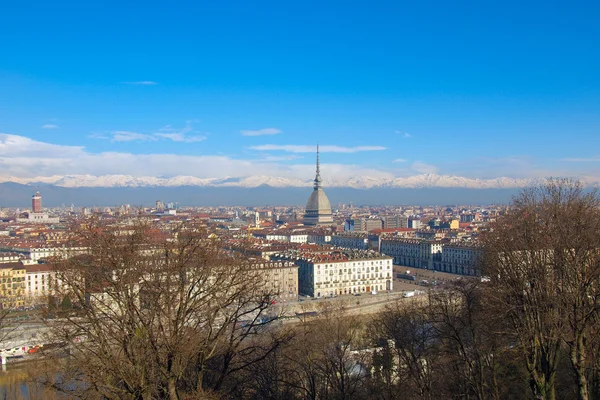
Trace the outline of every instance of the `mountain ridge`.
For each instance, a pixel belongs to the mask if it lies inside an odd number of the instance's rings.
[[[31,186],[46,185],[68,188],[163,187],[229,187],[254,188],[265,186],[276,188],[303,188],[312,186],[312,179],[301,179],[260,175],[240,177],[204,178],[183,175],[171,177],[137,177],[129,175],[68,175],[60,176],[56,175],[48,177],[20,178],[8,177],[0,178],[0,182],[12,182]],[[520,188],[545,182],[545,178],[518,178],[502,177],[485,179],[481,178],[470,178],[453,175],[424,174],[407,177],[382,177],[376,178],[367,176],[355,177],[346,180],[334,179],[323,179],[324,186],[329,187],[362,189],[381,188],[456,188],[479,189],[509,189]],[[600,184],[600,179],[595,177],[581,177],[580,180],[586,185],[596,185]]]

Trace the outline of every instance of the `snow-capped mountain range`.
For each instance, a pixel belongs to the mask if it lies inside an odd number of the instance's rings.
[[[309,187],[313,184],[312,179],[305,180],[290,178],[263,176],[231,177],[225,178],[200,178],[192,176],[158,177],[137,177],[126,175],[106,175],[102,176],[84,175],[56,176],[28,178],[0,177],[0,182],[12,182],[31,185],[51,185],[70,188],[85,187],[177,187],[184,186],[207,187],[237,187],[252,188],[262,186],[267,186],[279,188],[292,187]],[[326,179],[323,183],[325,187],[346,187],[358,189],[379,188],[455,188],[478,189],[497,189],[520,188],[530,185],[543,182],[545,178],[526,179],[502,177],[490,179],[480,179],[446,175],[428,174],[422,174],[409,177],[375,178],[367,176],[355,177],[345,180]],[[595,186],[600,184],[600,177],[577,177],[587,186]]]

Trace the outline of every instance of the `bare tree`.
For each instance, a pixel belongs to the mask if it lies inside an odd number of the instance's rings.
[[[555,399],[555,378],[560,348],[563,343],[568,346],[572,365],[578,381],[578,398],[588,399],[588,387],[587,378],[593,363],[588,357],[590,342],[595,334],[594,326],[598,316],[600,280],[599,256],[600,244],[600,202],[596,191],[586,192],[579,182],[563,179],[550,181],[546,184],[524,190],[515,198],[510,212],[493,226],[485,236],[486,256],[483,272],[491,278],[490,284],[495,303],[503,309],[514,330],[514,341],[521,349],[525,357],[534,395],[546,399]]]
[[[498,353],[504,343],[500,340],[497,330],[501,327],[501,323],[486,306],[485,289],[477,279],[463,279],[442,291],[431,291],[429,298],[429,314],[438,338],[445,362],[453,372],[447,379],[465,388],[461,391],[461,397],[469,398],[473,396],[479,400],[488,399],[499,399],[497,376]]]
[[[394,375],[398,377],[406,377],[406,386],[403,394],[410,399],[411,387],[415,397],[426,399],[435,398],[434,386],[436,371],[439,361],[439,348],[434,327],[424,306],[413,302],[399,301],[389,306],[375,318],[371,326],[371,335],[376,341],[389,340],[393,341],[393,350],[396,361],[394,367]]]
[[[57,272],[60,296],[71,298],[75,311],[66,315],[57,332],[57,339],[67,344],[69,352],[68,362],[80,371],[77,385],[72,380],[60,389],[80,391],[83,398],[98,393],[107,399],[180,399],[182,394],[208,395],[207,390],[218,389],[227,374],[238,351],[247,351],[246,340],[259,334],[259,328],[271,320],[263,318],[270,305],[271,293],[265,293],[261,275],[248,268],[247,263],[226,253],[214,238],[210,238],[206,231],[185,225],[159,230],[142,220],[128,226],[106,226],[91,219],[87,225],[75,231],[79,243],[88,249],[87,254],[63,261]]]
[[[330,398],[343,400],[364,397],[364,390],[366,378],[368,374],[367,368],[370,363],[370,355],[366,349],[365,331],[363,321],[358,316],[349,314],[344,302],[338,301],[331,303],[324,303],[320,311],[322,315],[316,326],[312,336],[311,345],[318,350],[319,361],[319,369],[326,382],[326,389]]]

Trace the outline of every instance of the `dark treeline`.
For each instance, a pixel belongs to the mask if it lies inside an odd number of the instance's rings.
[[[37,387],[46,386],[45,396],[93,399],[463,399],[600,399],[600,330],[598,326],[600,291],[600,202],[597,192],[585,192],[577,182],[562,180],[522,191],[514,200],[512,210],[488,228],[479,238],[486,255],[481,261],[481,275],[487,279],[463,278],[443,290],[433,290],[426,296],[401,300],[372,315],[354,315],[343,301],[321,304],[317,314],[306,313],[291,320],[273,313],[272,294],[266,292],[259,277],[204,232],[192,226],[181,226],[167,238],[143,224],[131,226],[127,235],[91,225],[80,227],[77,238],[91,248],[88,255],[64,261],[58,271],[68,309],[55,324],[55,340],[67,345],[66,350],[47,354],[59,357],[35,372]]]

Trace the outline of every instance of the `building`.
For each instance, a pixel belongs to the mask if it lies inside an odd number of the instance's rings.
[[[317,147],[316,174],[314,181],[314,188],[307,202],[303,223],[308,226],[324,226],[333,224],[332,210],[331,207],[330,202],[322,187],[322,180],[320,174],[320,167],[318,145]]]
[[[380,245],[381,253],[393,257],[394,264],[410,267],[429,269],[434,269],[435,262],[441,260],[443,246],[441,242],[415,239],[391,238],[380,239]]]
[[[52,265],[48,264],[36,264],[26,266],[26,278],[25,295],[29,303],[39,302],[44,304],[47,300],[47,297],[51,294],[53,294],[53,287],[51,282],[54,278]]]
[[[20,255],[23,263],[29,265],[37,264],[41,260],[48,259],[54,257],[60,257],[69,258],[75,255],[85,253],[86,249],[82,247],[76,247],[61,245],[48,245],[42,242],[20,242],[16,243],[11,243],[0,246],[0,254],[10,253]]]
[[[41,213],[43,212],[42,205],[42,198],[39,191],[38,191],[33,195],[32,200],[32,212],[35,213]]]
[[[264,280],[264,288],[267,293],[271,293],[281,300],[289,299],[297,300],[298,294],[298,266],[294,263],[290,261],[267,261],[261,260],[256,263],[252,264],[250,268],[258,272]]]
[[[25,288],[26,268],[19,262],[14,263],[8,263],[0,264],[0,309],[9,309],[24,306],[26,301],[25,292]]]
[[[59,217],[52,217],[48,214],[43,212],[42,203],[42,197],[38,191],[32,197],[32,212],[26,212],[19,216],[16,220],[17,223],[34,224],[56,224],[60,222]]]
[[[408,227],[413,229],[417,229],[421,228],[422,224],[420,219],[409,219],[408,223]]]
[[[475,244],[448,244],[443,246],[441,258],[434,262],[434,269],[439,271],[465,275],[479,275],[478,265],[483,254],[483,249]]]
[[[382,229],[383,223],[381,218],[368,218],[362,217],[364,218],[357,218],[350,220],[350,230],[353,231],[368,232],[377,229]]]
[[[383,229],[389,229],[408,228],[408,222],[409,218],[405,216],[397,215],[394,215],[390,216],[384,216],[383,219]]]
[[[323,244],[327,244],[331,242],[332,238],[332,237],[331,233],[327,232],[316,232],[316,231],[308,234],[308,243]]]
[[[299,268],[298,274],[299,278],[299,290],[301,294],[314,297],[331,296],[392,290],[393,286],[392,258],[373,251],[362,251],[337,249],[324,253],[317,253],[294,251],[275,255],[271,258],[278,260],[293,261]]]
[[[368,250],[368,234],[363,232],[345,232],[347,233],[331,236],[331,244],[338,247],[351,249],[364,250]]]
[[[276,230],[270,231],[258,231],[252,232],[252,235],[257,238],[272,241],[290,243],[307,243],[309,235],[307,231],[298,231]]]

